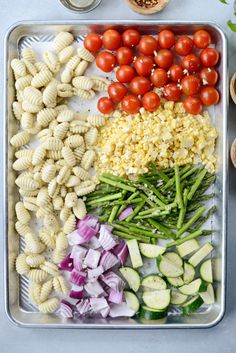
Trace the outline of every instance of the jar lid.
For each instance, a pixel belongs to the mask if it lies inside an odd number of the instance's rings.
[[[79,13],[85,13],[91,11],[97,7],[100,4],[101,0],[59,0],[59,2],[69,10]]]

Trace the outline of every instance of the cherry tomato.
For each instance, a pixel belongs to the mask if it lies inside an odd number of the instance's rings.
[[[140,102],[137,96],[133,95],[127,95],[122,99],[121,104],[121,106],[124,111],[129,114],[134,114],[138,113],[139,110],[141,105],[140,106]]]
[[[107,114],[111,113],[114,109],[114,104],[112,100],[110,98],[106,97],[103,97],[99,99],[97,105],[98,110],[103,114]]]
[[[181,96],[182,94],[182,90],[178,87],[176,83],[170,83],[164,86],[163,94],[167,100],[176,101],[180,101]]]
[[[160,99],[158,95],[156,93],[152,92],[147,92],[142,98],[142,106],[147,110],[151,112],[156,111],[160,104]]]
[[[112,82],[108,87],[108,93],[111,99],[115,102],[120,102],[125,95],[126,95],[127,91],[127,90],[126,86],[119,82]]]
[[[118,31],[112,29],[108,29],[110,30],[105,31],[103,35],[102,40],[103,46],[107,49],[111,50],[115,50],[119,48],[121,44],[121,36]]]
[[[116,77],[119,82],[126,83],[130,82],[135,76],[135,72],[133,68],[131,66],[127,65],[121,65],[116,72]]]
[[[219,59],[219,53],[213,48],[207,48],[203,50],[202,50],[200,54],[200,58],[203,65],[207,67],[211,67],[216,65]]]
[[[184,94],[190,96],[194,95],[199,91],[200,87],[200,79],[192,75],[188,75],[190,76],[186,76],[181,80],[181,84],[182,88]]]
[[[211,42],[211,38],[210,33],[204,30],[200,30],[194,33],[193,40],[196,47],[199,48],[203,49],[209,46]]]
[[[184,101],[184,107],[187,113],[192,114],[194,115],[199,114],[202,112],[202,104],[200,99],[196,97],[187,97]]]
[[[87,35],[84,41],[84,47],[91,52],[97,52],[101,49],[102,45],[102,41],[100,37],[97,33],[91,33]]]
[[[105,51],[100,53],[99,53],[97,57],[96,58],[96,64],[98,68],[105,72],[109,72],[112,71],[116,64],[116,60],[114,55],[112,53]]]
[[[170,50],[166,49],[162,49],[157,52],[157,53],[154,57],[154,59],[156,63],[159,67],[167,69],[168,68],[172,65],[174,57],[172,52]]]
[[[175,50],[179,55],[184,56],[190,54],[193,48],[193,40],[187,36],[182,36],[178,38],[175,44]]]
[[[149,35],[142,37],[139,43],[138,48],[139,52],[140,52],[145,55],[152,55],[157,49],[158,44],[155,38]]]
[[[122,65],[128,65],[132,63],[133,62],[134,54],[133,50],[127,47],[121,47],[117,50],[116,54],[116,58],[119,64]]]
[[[126,46],[130,47],[134,47],[139,43],[140,39],[140,35],[138,31],[134,29],[129,29],[125,31],[124,32],[122,35],[123,44]]]
[[[210,86],[206,86],[205,88],[204,86],[200,92],[200,98],[203,104],[207,106],[213,105],[218,103],[220,98],[219,93],[214,87]]]
[[[155,87],[162,87],[168,82],[168,78],[166,70],[165,70],[161,68],[156,68],[152,73],[150,77],[151,81]]]
[[[200,59],[194,54],[189,54],[183,58],[181,62],[182,68],[186,70],[190,73],[194,73],[199,71],[201,64]]]
[[[138,74],[138,75],[143,76],[148,76],[150,75],[153,68],[154,62],[152,58],[153,57],[145,56],[140,56],[135,60],[134,65],[134,66]]]
[[[130,90],[133,94],[138,95],[143,95],[150,90],[150,85],[151,85],[150,81],[146,78],[141,76],[136,76],[138,77],[133,78],[129,85]]]
[[[205,84],[212,86],[214,86],[216,83],[218,79],[218,74],[216,70],[212,68],[204,68],[200,71],[199,76],[205,86]]]
[[[158,37],[158,41],[160,48],[167,49],[171,48],[175,43],[175,36],[173,32],[169,30],[163,30],[159,33]]]
[[[178,82],[179,81],[183,78],[184,74],[183,73],[182,67],[178,65],[172,65],[169,70],[170,75],[170,79],[174,82]]]

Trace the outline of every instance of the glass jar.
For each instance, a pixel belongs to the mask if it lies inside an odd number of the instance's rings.
[[[59,0],[61,4],[65,6],[68,9],[75,12],[80,13],[85,13],[91,11],[97,7],[101,2],[101,0]]]

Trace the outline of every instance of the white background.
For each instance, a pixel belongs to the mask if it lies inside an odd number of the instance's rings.
[[[60,353],[68,352],[91,353],[151,353],[159,352],[164,353],[181,352],[196,353],[204,352],[211,353],[220,353],[236,352],[236,219],[235,215],[236,209],[236,173],[230,162],[229,165],[230,176],[229,199],[228,254],[227,258],[228,268],[227,295],[227,305],[226,314],[222,322],[213,328],[204,330],[152,330],[136,331],[118,330],[114,331],[106,330],[91,331],[87,330],[67,330],[25,329],[17,327],[8,321],[4,311],[3,284],[3,260],[0,261],[0,353],[36,353],[41,352]],[[103,0],[100,6],[90,13],[80,15],[69,12],[56,0],[0,0],[0,38],[1,42],[0,59],[0,110],[2,114],[3,80],[3,39],[7,28],[16,22],[23,20],[54,20],[105,19],[139,19],[144,17],[130,11],[125,4],[125,0]],[[236,71],[236,34],[227,29],[226,22],[230,18],[236,22],[236,17],[233,16],[232,1],[230,6],[224,5],[218,0],[171,0],[169,6],[161,13],[149,17],[150,19],[175,20],[204,20],[213,21],[222,26],[228,36],[230,47],[230,74]],[[236,107],[231,100],[229,111],[229,143],[236,137]],[[2,246],[4,234],[2,230],[0,243]],[[3,249],[0,249],[0,259],[3,259]],[[2,147],[1,145],[0,162],[2,166]],[[0,214],[1,226],[3,223],[2,214]],[[1,186],[1,197],[4,190]]]

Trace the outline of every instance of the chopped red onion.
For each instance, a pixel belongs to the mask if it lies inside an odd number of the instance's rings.
[[[93,215],[89,214],[87,214],[82,220],[78,220],[77,224],[77,228],[79,228],[81,224],[85,223],[89,225],[90,227],[95,228],[98,223],[98,218]]]
[[[100,277],[103,282],[110,288],[111,288],[116,291],[121,291],[124,287],[125,283],[124,282],[118,275],[111,271],[110,271],[108,272],[107,272]]]
[[[109,314],[110,310],[110,306],[108,306],[108,307],[101,310],[100,313],[103,318],[106,318]]]
[[[123,265],[124,265],[127,259],[129,253],[128,251],[128,247],[125,241],[121,241],[119,244],[114,247],[112,251],[118,258],[122,266]]]
[[[109,306],[106,299],[104,298],[92,298],[90,299],[90,303],[92,310],[96,313],[102,313],[100,312],[106,309],[110,307]]]
[[[93,297],[97,297],[101,295],[104,295],[105,293],[102,286],[100,285],[98,281],[94,281],[92,282],[88,282],[84,287],[86,291],[89,295]]]
[[[73,312],[72,307],[69,303],[65,301],[61,301],[60,306],[60,313],[62,317],[67,318],[72,318],[73,316]]]
[[[76,255],[80,256],[81,260],[82,258],[83,260],[86,255],[88,250],[84,247],[79,245],[74,245],[72,248],[72,250],[70,256],[72,258],[74,258],[75,254]]]
[[[76,230],[71,233],[67,235],[69,245],[74,246],[72,245],[82,244],[86,242],[86,240],[79,234],[78,230]]]
[[[105,271],[111,268],[117,264],[118,262],[118,260],[116,256],[110,252],[109,251],[105,251],[102,255],[100,261],[100,265],[102,265]]]
[[[108,225],[102,224],[100,228],[99,242],[103,248],[103,249],[108,251],[109,250],[113,248],[117,243],[117,238],[115,238],[111,232],[113,228],[112,227]]]
[[[95,226],[97,227],[93,228],[86,223],[85,222],[81,224],[80,224],[78,229],[77,231],[84,240],[86,242],[90,241],[91,238],[97,234],[99,229],[97,225]]]
[[[99,262],[100,256],[101,255],[99,251],[91,249],[89,249],[87,254],[84,260],[85,265],[87,265],[87,267],[91,268],[95,268],[97,267]]]
[[[87,275],[86,273],[82,271],[78,271],[75,269],[73,269],[70,276],[70,282],[78,286],[83,286],[85,284]]]
[[[81,255],[77,253],[77,254],[74,255],[73,264],[75,269],[79,271],[81,271],[83,268],[83,261],[80,256]]]
[[[100,248],[101,246],[98,240],[97,236],[93,236],[95,237],[92,237],[88,243],[86,244],[88,248],[94,249],[95,250]]]
[[[91,309],[90,300],[88,299],[83,299],[79,301],[76,304],[76,308],[79,314],[82,315],[86,314],[91,311]]]
[[[96,280],[104,271],[103,267],[101,265],[96,268],[94,269],[88,269],[87,274],[88,272],[88,279],[92,281],[92,280]]]
[[[123,297],[123,291],[116,291],[112,289],[111,288],[109,295],[108,300],[113,303],[119,304],[122,303]]]
[[[109,316],[114,318],[117,317],[130,317],[134,316],[135,312],[129,308],[129,306],[124,302],[123,302],[119,304],[111,304],[110,307],[110,311]]]
[[[119,220],[121,221],[124,220],[130,216],[133,212],[133,208],[131,207],[127,207],[127,208],[123,210],[119,216]]]
[[[67,271],[71,271],[70,272],[73,270],[73,260],[70,256],[70,253],[68,256],[61,261],[58,265],[59,269]]]
[[[83,297],[83,286],[81,286],[73,285],[69,294],[69,297],[75,299],[82,299]]]

